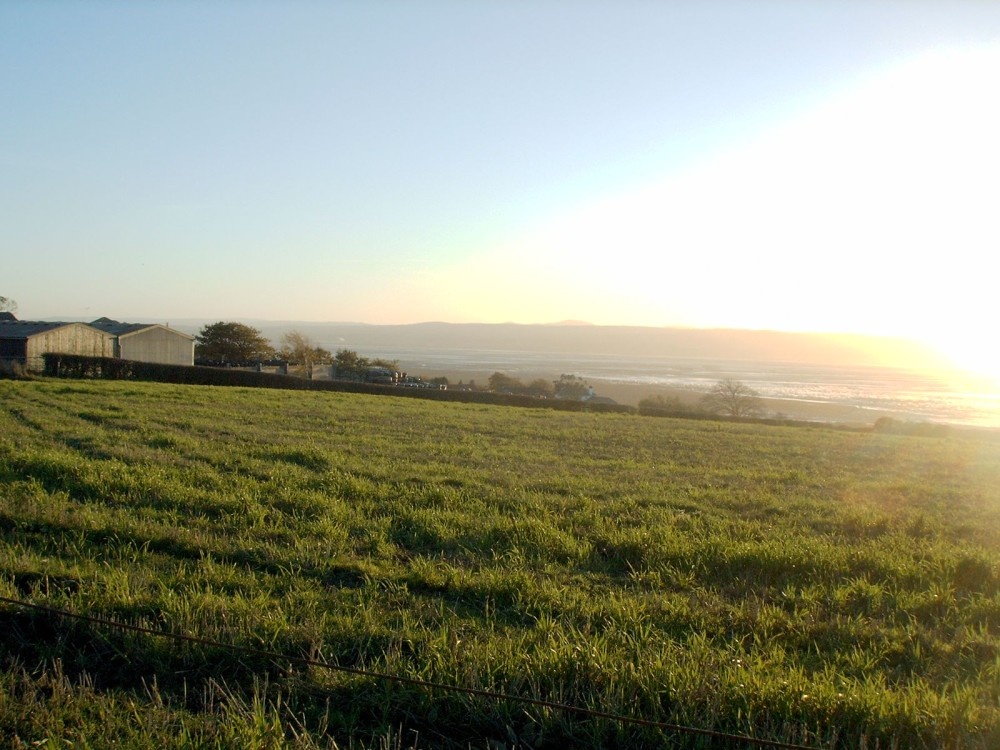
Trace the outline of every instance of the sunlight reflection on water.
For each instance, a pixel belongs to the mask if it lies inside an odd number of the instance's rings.
[[[767,398],[857,407],[864,410],[889,413],[900,418],[1000,428],[1000,389],[991,380],[966,373],[915,371],[893,368],[803,364],[795,363],[659,357],[632,357],[627,359],[602,355],[574,355],[497,350],[398,350],[364,350],[363,355],[397,359],[416,369],[462,377],[463,373],[490,373],[498,371],[517,378],[554,377],[570,372],[590,381],[600,393],[600,383],[616,383],[678,388],[707,392],[719,379],[730,378],[744,382]]]

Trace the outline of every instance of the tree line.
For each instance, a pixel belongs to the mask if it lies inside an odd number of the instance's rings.
[[[677,396],[652,395],[639,401],[638,407],[640,414],[652,416],[675,416],[718,415],[736,418],[760,418],[764,412],[764,403],[758,392],[744,383],[734,379],[727,378],[719,381],[707,393],[694,403],[683,401]]]
[[[549,381],[543,378],[537,378],[526,384],[517,378],[500,372],[494,372],[488,380],[488,390],[496,393],[516,395],[523,395],[541,398],[556,398],[572,400],[582,400],[590,391],[590,386],[585,380],[574,374],[562,374],[557,381]]]
[[[262,363],[277,362],[288,363],[306,377],[312,377],[314,367],[318,365],[335,365],[337,379],[364,381],[371,368],[399,369],[398,361],[365,357],[350,349],[341,349],[333,353],[319,346],[307,336],[296,330],[283,335],[279,347],[275,348],[259,330],[239,322],[218,322],[204,327],[196,337],[195,359],[197,363],[227,366],[251,366]],[[695,405],[685,402],[675,396],[650,396],[639,401],[639,413],[649,415],[678,416],[697,414],[712,414],[738,418],[760,417],[763,412],[763,402],[756,391],[740,381],[726,378],[719,381]],[[563,374],[555,381],[538,378],[526,383],[515,377],[495,371],[488,379],[487,389],[493,393],[573,400],[583,399],[592,390],[583,378],[573,374]]]
[[[239,367],[253,366],[264,363],[286,363],[310,379],[316,365],[334,365],[337,378],[364,381],[371,368],[399,369],[398,360],[368,359],[349,349],[341,349],[333,353],[319,346],[306,335],[294,330],[284,334],[277,349],[258,329],[242,323],[221,321],[203,327],[196,337],[195,358],[197,364]],[[674,396],[653,395],[639,401],[639,414],[670,416],[680,416],[703,413],[739,418],[760,417],[763,412],[763,402],[756,391],[740,381],[722,378],[695,406]],[[574,400],[580,400],[590,392],[590,387],[580,376],[564,373],[556,382],[538,378],[526,383],[515,377],[496,371],[489,377],[488,390],[494,393]],[[16,312],[18,306],[15,300],[0,295],[0,312]],[[437,378],[433,381],[447,384],[447,378]]]
[[[278,347],[274,347],[268,339],[256,328],[237,322],[218,322],[203,327],[195,339],[195,360],[197,364],[238,367],[244,367],[267,363],[285,363],[297,369],[301,375],[311,379],[315,365],[335,365],[339,378],[363,380],[371,367],[398,368],[398,361],[364,357],[351,350],[341,349],[334,353],[318,345],[305,334],[294,330],[284,334]]]

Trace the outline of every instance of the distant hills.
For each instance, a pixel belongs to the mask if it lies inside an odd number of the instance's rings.
[[[496,324],[458,324],[435,322],[399,325],[378,325],[349,322],[311,322],[243,320],[277,343],[285,332],[296,330],[308,336],[320,346],[333,351],[347,347],[365,355],[367,350],[480,350],[578,355],[651,356],[800,363],[804,364],[882,366],[922,369],[947,367],[947,360],[931,348],[908,339],[850,334],[826,334],[728,329],[704,329],[593,325],[577,321],[538,325],[506,323]],[[184,320],[171,322],[176,329],[195,334],[209,321]]]

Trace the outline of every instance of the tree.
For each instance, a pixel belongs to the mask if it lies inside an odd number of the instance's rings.
[[[524,390],[523,383],[518,379],[500,372],[495,372],[488,378],[488,387],[490,391],[498,393],[518,393]]]
[[[368,364],[369,367],[375,367],[387,369],[393,371],[399,370],[399,360],[391,360],[383,358],[376,358],[371,360],[365,360]]]
[[[362,357],[355,351],[346,349],[339,349],[334,356],[334,364],[336,368],[336,377],[340,379],[355,380],[364,380],[370,364],[366,358]]]
[[[758,392],[740,381],[728,378],[719,381],[712,388],[701,400],[702,407],[713,414],[721,414],[732,417],[750,417],[759,415],[762,411],[763,405]]]
[[[551,382],[543,378],[536,378],[527,385],[524,392],[528,395],[540,398],[547,398],[553,396],[553,386]]]
[[[587,396],[590,391],[589,385],[581,378],[574,374],[562,374],[559,380],[553,382],[555,398],[571,400],[582,400]]]
[[[335,367],[335,378],[343,380],[355,380],[364,381],[368,375],[370,368],[377,368],[394,372],[399,369],[399,361],[382,358],[369,359],[359,355],[356,351],[345,349],[339,349],[333,357],[332,361]]]
[[[10,298],[0,296],[0,312],[6,312],[15,313],[18,308],[16,301]]]
[[[255,328],[236,322],[218,322],[204,327],[196,337],[196,358],[203,361],[218,364],[243,366],[271,359],[276,355],[269,341]]]
[[[318,346],[310,339],[300,332],[294,330],[285,334],[282,338],[281,356],[291,364],[300,366],[303,370],[306,377],[311,379],[313,374],[313,366],[317,364],[328,364],[334,359],[330,352]]]

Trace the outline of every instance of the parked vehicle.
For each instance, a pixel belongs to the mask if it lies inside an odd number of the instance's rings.
[[[448,385],[426,382],[418,376],[408,376],[407,374],[380,367],[372,367],[366,372],[365,382],[386,385],[393,385],[398,387],[436,389],[446,390]]]

